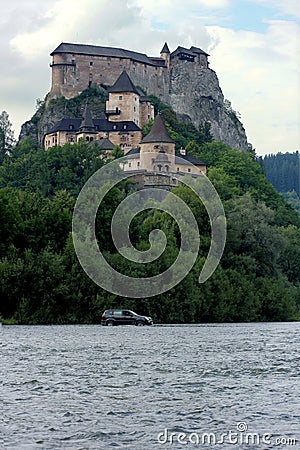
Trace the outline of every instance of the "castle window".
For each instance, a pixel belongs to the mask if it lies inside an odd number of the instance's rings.
[[[93,61],[90,61],[90,66],[93,66]]]
[[[122,141],[126,141],[127,140],[127,136],[126,135],[122,135],[120,139]]]
[[[136,112],[136,107],[134,105],[134,112]]]
[[[119,97],[119,100],[122,100],[123,98],[123,96],[121,94]]]
[[[188,172],[191,172],[191,170],[192,169],[188,168]]]
[[[130,166],[128,167],[131,167],[131,163],[127,164]]]
[[[177,166],[177,172],[181,171],[180,170],[179,166],[178,168]]]
[[[138,168],[140,166],[140,162],[138,160],[137,164]]]

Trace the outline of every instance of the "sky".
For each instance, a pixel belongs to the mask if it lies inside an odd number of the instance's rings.
[[[153,56],[157,56],[166,40],[172,52],[178,45],[189,47],[194,44],[209,53],[210,68],[216,71],[224,97],[230,101],[234,110],[240,113],[242,122],[246,130],[248,140],[259,155],[281,152],[292,152],[300,148],[300,0],[95,0],[9,0],[2,5],[0,20],[0,114],[3,110],[8,113],[17,139],[22,123],[30,119],[35,112],[38,99],[43,99],[50,89],[51,82],[50,53],[62,42],[69,42],[119,47],[137,51]]]

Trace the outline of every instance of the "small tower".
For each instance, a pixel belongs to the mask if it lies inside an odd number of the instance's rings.
[[[87,100],[85,107],[81,124],[80,125],[79,130],[77,134],[77,140],[81,138],[85,139],[86,141],[91,142],[94,140],[96,134],[98,133],[94,124],[93,120],[88,101]]]
[[[140,163],[142,168],[152,172],[153,168],[153,164],[158,159],[162,158],[166,158],[166,163],[171,172],[171,168],[174,164],[175,156],[175,142],[171,138],[168,132],[161,115],[159,113],[155,119],[154,123],[149,134],[144,137],[140,144]]]
[[[106,104],[106,115],[109,121],[115,122],[124,121],[134,121],[139,127],[140,123],[140,103],[139,105],[140,94],[125,70],[120,75],[113,86],[109,90],[109,98]]]
[[[166,41],[160,53],[161,58],[165,60],[165,63],[168,69],[170,68],[170,51],[167,43]]]

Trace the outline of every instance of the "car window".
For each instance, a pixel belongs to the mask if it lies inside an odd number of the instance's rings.
[[[114,316],[118,317],[122,316],[122,311],[114,311]]]

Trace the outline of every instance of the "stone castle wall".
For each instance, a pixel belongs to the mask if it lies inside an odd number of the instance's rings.
[[[109,86],[113,85],[124,69],[125,69],[136,86],[140,86],[148,92],[159,97],[167,98],[169,90],[169,74],[166,67],[161,67],[144,64],[125,58],[86,55],[76,54],[60,53],[53,55],[53,60],[51,64],[52,70],[52,84],[49,99],[63,96],[68,99],[73,98],[92,85],[104,85]]]

